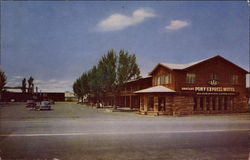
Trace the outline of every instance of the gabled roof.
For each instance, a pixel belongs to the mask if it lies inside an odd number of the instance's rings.
[[[249,73],[248,72],[248,71],[245,70],[237,65],[222,57],[218,55],[210,58],[207,58],[202,60],[190,63],[184,64],[180,64],[164,63],[160,63],[148,74],[151,75],[153,73],[156,68],[158,68],[158,66],[162,66],[171,70],[183,70],[199,64],[212,59],[217,58],[221,58],[226,61],[239,68],[245,72]]]
[[[175,91],[163,86],[155,86],[153,87],[152,87],[144,89],[134,92],[135,93],[166,93],[175,92]]]
[[[186,64],[178,64],[164,63],[159,63],[162,65],[170,69],[174,69],[179,70],[185,69],[194,65],[198,64],[207,60],[211,58],[206,58],[208,59],[205,59],[198,61]]]
[[[128,83],[140,80],[145,79],[153,77],[149,75],[148,76],[142,77],[138,79],[135,79],[129,80],[123,83]]]

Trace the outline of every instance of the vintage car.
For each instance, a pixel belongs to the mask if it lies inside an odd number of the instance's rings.
[[[36,102],[33,100],[27,100],[26,105],[27,108],[35,108],[36,106]]]
[[[50,98],[49,102],[51,105],[56,103],[55,102],[55,101],[51,99]]]
[[[39,110],[51,110],[50,102],[48,101],[42,101],[39,106]]]

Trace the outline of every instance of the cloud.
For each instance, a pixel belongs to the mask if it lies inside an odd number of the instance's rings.
[[[34,84],[39,88],[39,91],[42,90],[42,92],[61,92],[70,91],[72,90],[72,86],[73,82],[70,80],[63,80],[52,79],[48,80],[34,80]]]
[[[9,79],[7,76],[7,83],[5,87],[7,86],[8,87],[16,87],[21,86],[22,79],[25,77],[23,77],[18,75],[16,76],[11,76]]]
[[[98,30],[103,31],[116,31],[124,29],[128,27],[136,25],[143,22],[144,21],[149,18],[154,17],[156,16],[152,10],[147,8],[141,8],[134,11],[131,16],[124,15],[116,13],[103,20],[98,23]]]
[[[167,30],[178,30],[185,27],[190,25],[190,23],[186,21],[178,20],[171,20],[170,24],[165,27]]]
[[[15,79],[23,79],[24,77],[17,75],[19,76],[11,76]]]
[[[41,79],[34,79],[34,87],[38,87],[39,91],[42,90],[42,92],[59,92],[72,91],[73,80],[54,79],[43,80]],[[23,76],[12,76],[12,78],[8,79],[7,78],[7,82],[6,86],[9,87],[21,87],[22,83]],[[28,87],[28,83],[26,80],[27,86],[25,87]]]

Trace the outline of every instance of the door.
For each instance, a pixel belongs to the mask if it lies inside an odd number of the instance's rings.
[[[159,108],[158,106],[159,110],[159,111],[163,111],[164,113],[165,109],[165,97],[159,97]]]

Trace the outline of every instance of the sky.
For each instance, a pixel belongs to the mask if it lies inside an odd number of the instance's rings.
[[[31,76],[35,79],[34,84],[41,90],[45,92],[59,92],[72,91],[72,85],[75,79],[79,77],[82,73],[92,68],[98,61],[108,50],[113,48],[117,52],[121,49],[125,49],[130,53],[136,55],[142,76],[146,76],[157,64],[162,62],[169,63],[188,63],[215,56],[220,55],[247,70],[249,70],[249,40],[248,7],[247,2],[235,2],[231,1],[211,2],[205,1],[201,2],[153,1],[84,1],[0,1],[1,5],[1,69],[4,70],[8,78],[7,86],[21,86],[21,82],[24,77],[28,78]]]

